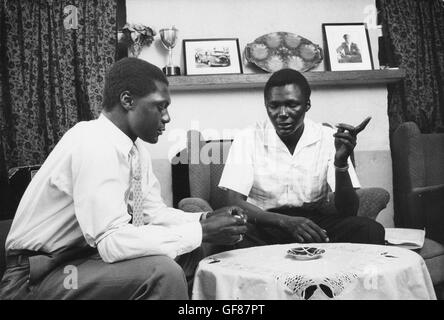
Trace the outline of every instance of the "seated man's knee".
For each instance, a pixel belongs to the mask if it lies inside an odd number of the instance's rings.
[[[144,259],[143,263],[146,263],[146,272],[149,274],[145,274],[147,285],[144,290],[148,291],[144,293],[151,299],[173,299],[177,300],[188,299],[188,286],[183,269],[172,259],[166,256],[152,256]]]
[[[373,244],[385,245],[385,230],[383,226],[378,222],[374,220],[366,218],[369,221],[367,226],[368,230],[368,241],[369,239],[368,243]]]
[[[184,283],[186,286],[186,278],[183,270],[180,265],[170,258],[165,256],[159,256],[158,259],[160,262],[156,269],[156,275],[158,278],[178,286]]]
[[[352,220],[353,227],[352,228],[354,231],[354,242],[372,244],[379,244],[381,245],[385,243],[385,229],[381,224],[374,220],[364,217],[353,217]]]

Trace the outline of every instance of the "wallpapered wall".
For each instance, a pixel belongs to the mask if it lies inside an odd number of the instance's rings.
[[[279,0],[275,1],[267,0],[195,0],[191,1],[173,0],[127,0],[127,20],[134,23],[139,22],[158,29],[174,25],[180,30],[178,43],[174,51],[174,61],[183,68],[182,39],[235,37],[239,39],[241,50],[250,42],[264,34],[276,31],[286,31],[296,33],[322,46],[322,23],[349,22],[376,22],[373,0]],[[168,158],[181,147],[180,137],[185,138],[185,132],[191,128],[197,128],[206,133],[205,139],[231,135],[226,129],[240,129],[266,116],[261,89],[242,90],[229,90],[181,92],[173,92],[170,113],[172,120],[158,144],[148,146],[154,160],[155,171],[162,185],[164,199],[168,204],[172,204],[171,185],[171,170]],[[312,92],[312,107],[307,116],[316,121],[333,123],[344,122],[356,125],[369,114],[373,118],[366,130],[359,136],[356,157],[358,175],[363,186],[381,186],[392,192],[392,176],[388,132],[387,105],[387,91],[385,85],[316,88]],[[144,49],[139,57],[147,60],[161,67],[166,64],[167,52],[162,46],[158,35],[151,47]],[[392,226],[393,207],[391,202],[378,219],[386,226]],[[378,67],[377,50],[377,29],[369,29],[371,44],[376,68]],[[257,72],[253,67],[244,66],[244,73]],[[323,71],[325,65],[321,64],[315,71]]]

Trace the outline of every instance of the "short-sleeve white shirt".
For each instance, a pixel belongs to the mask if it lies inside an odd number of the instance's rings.
[[[304,123],[304,131],[292,155],[277,134],[270,120],[261,121],[241,131],[234,139],[228,155],[219,185],[223,189],[230,189],[248,197],[247,201],[259,207],[263,210],[284,206],[302,207],[325,201],[329,190],[328,185],[334,192],[335,188],[335,176],[334,159],[335,151],[333,134],[334,130],[305,118]],[[356,173],[349,158],[349,174],[354,188],[360,187]]]

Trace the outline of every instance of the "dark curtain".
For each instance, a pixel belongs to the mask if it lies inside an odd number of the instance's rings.
[[[122,30],[122,29],[126,23],[126,0],[117,0],[117,25],[118,35]],[[116,53],[116,61],[117,61],[123,58],[128,57],[128,48],[127,44],[122,41],[121,36],[117,44]]]
[[[414,121],[419,127],[422,133],[428,133],[444,131],[444,2],[440,0],[377,0],[380,21],[382,25],[388,62],[391,67],[398,66],[406,70],[406,77],[402,84],[389,85],[388,104],[388,112],[391,134],[399,124],[408,121]]]
[[[2,197],[6,194],[4,177],[8,169],[15,166],[41,164],[64,133],[78,121],[91,119],[98,116],[101,108],[104,77],[107,70],[114,61],[117,38],[116,15],[116,0],[0,0],[0,135],[0,182]],[[70,14],[64,11],[70,4],[78,9],[78,29],[65,29],[64,23]]]

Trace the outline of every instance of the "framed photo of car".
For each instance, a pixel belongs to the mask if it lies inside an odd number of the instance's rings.
[[[322,24],[326,57],[327,69],[331,71],[369,70],[373,70],[373,60],[371,52],[371,48],[367,29],[365,23],[330,23],[326,24]]]
[[[200,75],[223,74],[239,74],[243,73],[239,46],[239,42],[237,38],[218,38],[214,39],[184,39],[183,43],[185,75]]]

